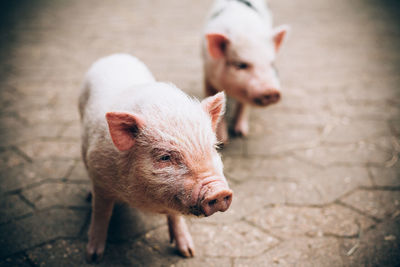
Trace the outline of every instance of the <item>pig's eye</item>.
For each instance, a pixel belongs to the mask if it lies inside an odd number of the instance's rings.
[[[249,64],[242,62],[236,62],[232,65],[236,66],[234,67],[240,70],[244,70],[249,68]]]
[[[224,146],[223,143],[216,143],[216,145],[215,143],[213,147],[217,150],[221,150],[223,147]]]
[[[167,154],[163,155],[158,159],[161,161],[170,161],[171,160],[171,156]]]

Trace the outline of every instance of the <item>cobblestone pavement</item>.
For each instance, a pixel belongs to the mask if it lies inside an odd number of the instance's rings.
[[[197,257],[188,260],[181,258],[168,242],[167,229],[164,217],[140,213],[121,204],[114,209],[105,257],[101,266],[400,266],[400,164],[398,160],[400,149],[400,22],[400,6],[395,0],[324,0],[272,0],[270,5],[275,15],[275,23],[290,23],[293,31],[280,56],[278,64],[284,89],[282,102],[272,107],[251,110],[251,135],[245,139],[235,139],[222,152],[227,176],[235,193],[233,204],[229,211],[204,219],[191,219],[190,227],[197,249]],[[0,171],[0,266],[85,266],[83,252],[87,239],[90,205],[84,198],[90,185],[80,158],[80,138],[77,97],[83,74],[95,59],[114,52],[129,52],[141,58],[160,80],[173,82],[190,94],[202,97],[202,73],[199,44],[203,20],[212,1],[146,0],[71,0],[9,1],[0,3]]]

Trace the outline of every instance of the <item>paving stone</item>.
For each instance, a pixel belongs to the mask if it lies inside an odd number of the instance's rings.
[[[0,136],[3,145],[12,145],[19,142],[22,139],[15,133],[17,133],[26,126],[26,124],[18,118],[17,119],[16,114],[8,114],[6,115],[2,114],[0,120]]]
[[[17,217],[18,217],[32,213],[32,207],[25,202],[21,200],[21,198],[17,195],[7,195],[0,198],[0,224],[7,222]]]
[[[140,240],[136,240],[129,243],[124,243],[120,244],[112,243],[107,244],[104,256],[100,263],[95,264],[99,266],[170,266],[174,261],[170,261],[168,265],[169,261],[165,259],[165,256],[156,251]],[[31,261],[39,266],[92,266],[92,264],[88,264],[85,259],[84,254],[86,243],[80,240],[65,240],[61,239],[44,245],[27,252]],[[175,256],[175,262],[179,258]]]
[[[343,263],[338,251],[338,240],[331,238],[295,238],[297,239],[288,240],[281,243],[277,246],[263,254],[259,256],[245,259],[235,259],[234,264],[235,267],[248,266],[343,266]]]
[[[399,110],[396,106],[386,105],[364,105],[366,104],[353,105],[346,103],[342,103],[331,106],[331,109],[334,114],[340,116],[344,116],[350,118],[355,121],[358,120],[379,120],[381,121],[390,119],[397,118],[399,114]]]
[[[141,239],[127,243],[119,244],[108,244],[107,250],[106,252],[109,258],[104,260],[100,265],[107,266],[114,266],[114,263],[121,264],[121,266],[162,266],[169,266],[178,259],[172,255],[162,255],[158,251],[154,249]]]
[[[51,160],[47,160],[37,161],[32,163],[28,163],[21,165],[16,166],[7,169],[0,173],[0,192],[3,192],[19,190],[22,188],[28,187],[41,182],[46,179],[60,179],[65,178],[72,165],[74,161],[70,160],[56,160],[58,159]]]
[[[65,108],[59,107],[55,109],[52,107],[48,107],[32,110],[28,112],[30,113],[25,112],[20,114],[21,117],[31,125],[40,124],[47,122],[51,122],[55,124],[56,122],[60,123],[69,123],[77,120],[78,116],[77,110],[71,108],[71,104],[70,106]]]
[[[376,79],[369,79],[365,82],[369,83],[367,87],[361,88],[354,90],[350,90],[346,93],[348,98],[354,101],[371,103],[372,99],[375,103],[379,101],[383,103],[386,101],[399,99],[398,93],[394,90],[390,90],[389,88],[394,88],[391,86],[398,82],[395,80],[390,81],[390,79],[386,80],[380,79],[374,80]],[[385,87],[389,89],[383,90],[376,90],[376,88],[382,88],[386,88]],[[375,82],[376,87],[374,85]]]
[[[240,221],[229,224],[216,225],[210,224],[204,224],[196,223],[191,226],[191,232],[197,247],[197,253],[199,257],[206,257],[210,256],[214,257],[218,256],[235,257],[240,257],[242,256],[251,257],[262,254],[267,250],[280,242],[272,236],[267,234],[259,229],[252,226],[244,222]],[[242,244],[246,244],[246,246],[242,246]]]
[[[293,180],[299,181],[300,180],[306,180],[320,170],[312,165],[308,163],[301,161],[296,158],[289,156],[285,156],[281,158],[276,158],[266,159],[262,160],[260,166],[255,171],[256,178],[257,177],[264,175],[264,177],[275,177],[278,181]],[[264,174],[267,173],[267,175]]]
[[[392,135],[388,135],[384,136],[379,136],[375,138],[373,138],[367,141],[369,145],[373,145],[379,148],[389,152],[392,153],[392,157],[398,153],[399,153],[400,147],[400,139]],[[386,161],[385,166],[388,165],[388,161],[387,163]]]
[[[286,240],[291,240],[299,236],[307,237],[337,236],[348,237],[353,236],[357,236],[359,232],[369,228],[374,224],[373,220],[357,213],[347,208],[337,205],[331,205],[324,207],[313,207],[283,206],[277,205],[277,206],[258,211],[246,217],[246,220],[264,229],[269,232]]]
[[[396,119],[392,119],[394,120],[389,120],[389,124],[392,130],[397,137],[400,137],[400,120]]]
[[[17,87],[9,85],[13,82],[6,82],[5,85],[13,89],[14,93],[16,99],[8,104],[5,110],[10,112],[11,111],[29,117],[29,112],[36,109],[41,109],[51,104],[53,100],[57,94],[57,91],[53,90],[43,90],[45,85],[44,83],[30,81],[30,82]],[[30,88],[33,86],[37,88],[33,93]]]
[[[34,126],[36,127],[30,127],[28,124],[24,124],[23,127],[13,128],[9,128],[12,129],[2,133],[6,135],[1,138],[9,145],[19,145],[23,143],[31,142],[35,142],[41,139],[52,138],[56,138],[62,126],[57,124],[46,124],[42,123]],[[26,129],[29,128],[29,131]]]
[[[15,166],[4,171],[0,172],[0,192],[2,193],[10,191],[17,190],[23,187],[39,182],[44,178],[37,176],[35,167],[31,164],[25,164],[23,165]]]
[[[0,103],[2,107],[2,112],[9,112],[14,109],[10,109],[12,106],[19,102],[20,101],[18,101],[21,95],[20,93],[16,91],[16,89],[11,86],[6,85],[2,85],[2,87],[0,91]]]
[[[47,178],[56,179],[60,180],[66,178],[71,169],[72,168],[75,161],[71,159],[64,159],[50,158],[52,159],[35,160],[33,164],[36,171],[37,175],[43,178]]]
[[[356,190],[358,191],[340,200],[350,206],[354,207],[363,212],[377,218],[382,219],[393,216],[397,216],[400,212],[400,191],[371,190]]]
[[[80,147],[78,141],[56,140],[39,140],[27,143],[19,146],[19,149],[32,159],[42,159],[59,158],[74,159],[80,157]]]
[[[398,216],[395,218],[384,222],[377,225],[375,230],[364,233],[359,239],[344,239],[340,240],[340,251],[343,256],[341,257],[344,261],[344,266],[398,266],[400,263],[400,233],[399,229],[400,217]],[[350,250],[354,252],[349,255]]]
[[[2,260],[0,260],[0,266],[3,267],[12,267],[17,266],[26,267],[30,267],[32,266],[28,260],[28,257],[23,254],[19,254],[21,255],[15,255],[17,256],[8,257]]]
[[[90,189],[88,185],[80,184],[51,183],[45,183],[40,185],[23,191],[21,194],[32,203],[34,204],[36,208],[40,210],[52,207],[52,206],[65,207],[89,207],[90,205],[86,200],[87,195]]]
[[[251,176],[248,182],[238,185],[233,185],[234,195],[233,203],[231,207],[232,211],[231,215],[236,214],[236,216],[243,215],[240,211],[248,211],[254,208],[261,208],[263,205],[285,203],[290,203],[311,205],[318,205],[330,203],[346,193],[360,186],[370,186],[371,184],[368,173],[364,168],[358,167],[336,166],[324,169],[316,170],[307,169],[311,173],[308,177],[301,173],[301,168],[290,171],[288,167],[284,167],[284,160],[282,165],[283,172],[293,173],[293,177],[279,177],[272,179],[261,178],[251,180]],[[300,172],[296,177],[296,171]]]
[[[335,167],[326,168],[318,171],[307,178],[298,180],[292,194],[287,194],[287,202],[291,203],[316,204],[322,204],[331,203],[344,194],[360,186],[370,186],[371,184],[367,170],[361,167],[333,166]]]
[[[143,250],[136,254],[136,252],[132,250],[132,255],[137,255],[134,257],[138,256],[147,267],[149,263],[155,264],[157,266],[169,266],[173,264],[182,259],[174,244],[170,244],[169,240],[168,227],[165,225],[152,230],[147,232],[138,242],[138,244],[147,244],[149,248],[146,248],[147,252],[144,256],[140,254]],[[198,248],[199,244],[195,241],[196,256],[199,256]],[[189,231],[192,232],[192,228],[189,221]]]
[[[250,137],[247,142],[247,154],[254,156],[272,156],[295,150],[308,148],[313,147],[317,145],[319,141],[319,134],[318,130],[310,128],[293,128],[289,131],[272,131],[264,134],[260,136],[252,136],[252,133],[250,133]]]
[[[6,257],[26,249],[31,248],[40,244],[54,239],[60,237],[70,237],[77,236],[86,218],[86,212],[78,210],[58,209],[54,209],[43,212],[15,221],[0,226],[0,244],[2,248],[0,251],[0,258]]]
[[[322,146],[310,148],[305,150],[299,151],[294,152],[294,154],[302,159],[313,163],[318,165],[325,166],[337,164],[360,164],[371,163],[377,165],[382,165],[382,166],[392,158],[392,154],[386,151],[378,149],[374,146],[369,146],[363,142],[358,144],[354,144],[341,146]]]
[[[73,139],[77,139],[80,143],[81,133],[81,125],[76,123],[74,123],[74,124],[66,126],[65,127],[65,128],[60,131],[60,137],[64,138]]]
[[[0,152],[0,170],[5,171],[9,168],[13,168],[14,167],[22,164],[27,162],[27,159],[13,149],[6,149]]]
[[[229,258],[223,258],[217,257],[219,258],[203,257],[196,257],[188,259],[182,260],[181,260],[170,266],[183,267],[197,267],[208,266],[212,267],[227,266],[231,266],[231,261],[233,261]]]
[[[327,124],[332,122],[332,120],[336,120],[336,118],[327,112],[321,112],[317,113],[311,112],[305,112],[291,111],[282,112],[279,108],[279,103],[278,107],[272,109],[268,108],[262,109],[260,108],[252,109],[251,114],[251,118],[250,131],[255,136],[267,131],[271,128],[274,129],[279,129],[282,131],[286,131],[288,127],[322,127]],[[302,95],[306,92],[301,91]]]
[[[307,163],[300,161],[294,157],[286,156],[275,158],[253,158],[234,157],[226,156],[224,159],[224,172],[227,176],[232,178],[236,181],[242,182],[259,178],[268,178],[280,181],[290,181],[303,179],[315,174],[318,169]]]
[[[349,120],[346,124],[342,124],[331,127],[333,128],[328,132],[327,130],[324,134],[323,141],[331,143],[354,143],[366,140],[366,139],[384,135],[390,135],[390,129],[385,121],[353,121]]]
[[[131,240],[138,237],[151,230],[162,225],[166,225],[166,219],[165,215],[161,215],[149,213],[144,213],[132,208],[125,204],[117,204],[114,208],[112,217],[110,223],[109,227],[108,238],[110,242],[118,242]]]
[[[68,180],[73,181],[84,181],[90,183],[90,179],[89,179],[87,171],[82,160],[78,160],[70,173],[67,178]]]
[[[210,257],[212,258],[224,256],[227,257],[245,255],[256,255],[273,246],[278,243],[277,239],[243,222],[239,222],[233,223],[229,226],[224,224],[218,225],[202,223],[200,218],[199,220],[194,220],[189,224],[189,228],[195,243],[196,257],[198,257],[200,261]],[[178,255],[174,245],[169,244],[168,230],[166,226],[149,232],[145,236],[147,244],[148,243],[155,249],[159,251],[164,255],[169,255],[168,258],[172,255]],[[246,242],[246,249],[240,246],[241,242]]]
[[[27,252],[30,260],[37,266],[92,266],[86,263],[84,256],[85,247],[85,243],[81,241],[77,240],[66,240],[62,239],[54,242],[50,242],[46,244],[37,247]]]
[[[229,140],[229,144],[221,149],[220,152],[222,155],[222,157],[227,156],[244,155],[244,154],[246,151],[245,142],[243,139],[239,138],[233,138]]]
[[[33,263],[39,266],[91,266],[93,265],[86,262],[84,254],[86,246],[86,242],[79,240],[66,240],[62,239],[38,247],[29,251],[28,252],[29,257]],[[166,266],[162,256],[140,240],[137,240],[130,243],[124,243],[120,244],[112,243],[107,244],[104,256],[100,263],[95,264],[99,266]]]
[[[327,105],[326,101],[320,101],[320,99],[317,99],[313,97],[307,97],[303,95],[291,95],[287,97],[286,98],[284,93],[281,101],[276,106],[270,107],[267,109],[271,109],[275,108],[282,112],[288,112],[301,113],[305,114],[312,113],[316,110],[322,110],[326,109]],[[290,90],[290,88],[287,89]]]
[[[399,187],[400,185],[400,164],[398,161],[394,166],[388,167],[376,168],[378,167],[371,167],[369,168],[371,173],[371,175],[375,185],[380,186],[392,186]]]

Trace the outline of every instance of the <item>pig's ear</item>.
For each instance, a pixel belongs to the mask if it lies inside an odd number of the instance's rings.
[[[286,36],[290,29],[291,28],[287,25],[282,25],[277,27],[273,30],[273,34],[272,36],[274,44],[275,51],[278,52]]]
[[[212,127],[215,133],[219,121],[220,121],[221,116],[224,114],[225,108],[226,97],[224,92],[220,92],[216,94],[216,95],[205,98],[201,103],[202,106],[205,111],[210,115],[212,124]]]
[[[229,38],[224,35],[219,33],[208,33],[207,35],[206,33],[207,47],[208,51],[212,58],[217,59],[222,58],[225,54],[226,49],[229,42]]]
[[[133,115],[129,113],[123,112],[107,112],[106,115],[106,119],[109,127],[109,131],[113,142],[117,149],[121,151],[126,151],[130,149],[134,146],[136,137],[143,126],[143,120],[136,115]]]

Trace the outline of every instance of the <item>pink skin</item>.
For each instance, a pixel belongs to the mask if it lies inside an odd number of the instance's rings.
[[[209,216],[218,211],[226,211],[230,206],[232,199],[232,193],[222,172],[222,163],[218,154],[212,144],[206,143],[207,149],[201,147],[198,151],[193,147],[189,150],[184,148],[184,144],[162,141],[155,133],[149,134],[146,126],[149,122],[141,115],[124,112],[107,112],[106,117],[109,132],[113,145],[118,149],[94,151],[87,156],[84,150],[84,156],[90,177],[93,183],[92,217],[89,232],[89,240],[86,250],[86,257],[89,262],[98,261],[102,258],[104,252],[108,226],[115,201],[126,202],[140,209],[167,214],[168,224],[171,242],[175,241],[178,251],[185,257],[193,257],[195,253],[194,244],[185,222],[181,214],[188,214]],[[211,131],[215,131],[224,108],[225,98],[223,94],[218,94],[202,101],[201,106],[209,115],[211,119]],[[145,130],[147,135],[142,134]]]
[[[230,96],[238,101],[235,114],[233,131],[236,135],[243,136],[247,136],[249,127],[248,124],[248,105],[264,107],[279,101],[280,97],[280,85],[273,64],[274,58],[280,47],[287,31],[287,28],[279,28],[274,34],[272,40],[273,46],[269,48],[264,43],[260,44],[250,38],[245,40],[230,40],[226,35],[218,33],[210,33],[206,35],[206,45],[210,58],[205,64],[205,88],[206,96],[210,96],[220,91],[224,91]],[[228,139],[226,128],[226,122],[221,119],[221,123],[218,127],[217,134],[218,138],[221,142],[226,143]]]

